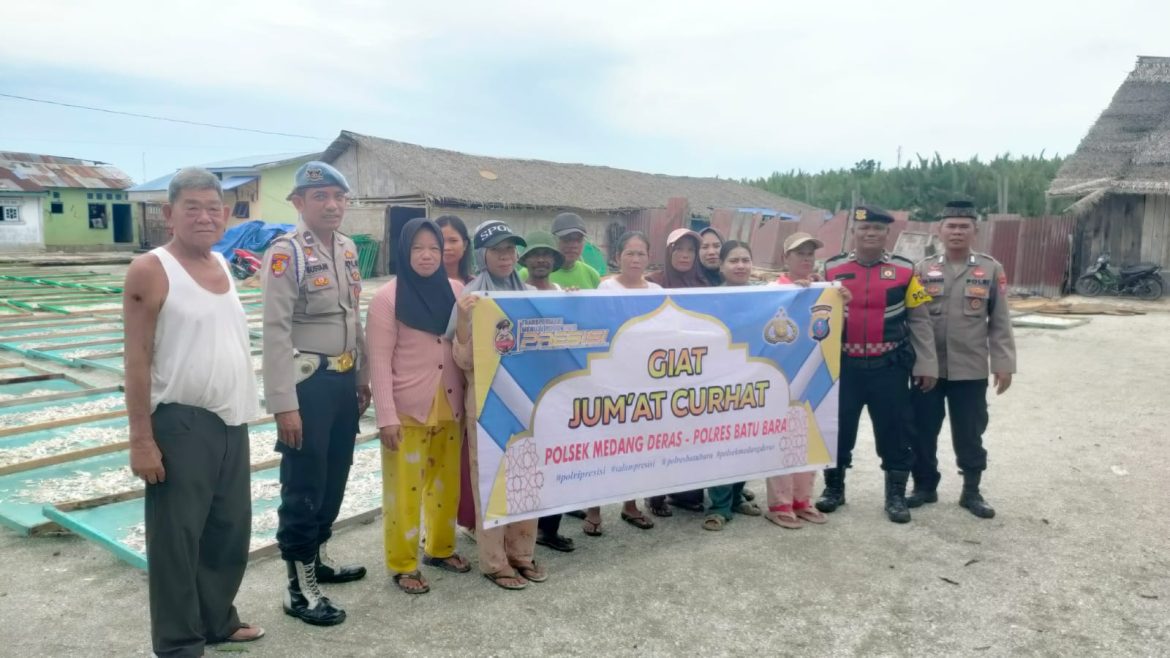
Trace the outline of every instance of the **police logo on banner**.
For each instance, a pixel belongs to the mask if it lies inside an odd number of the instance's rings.
[[[822,341],[830,335],[831,329],[830,319],[831,317],[832,307],[828,305],[818,305],[811,308],[811,321],[809,327],[809,334],[811,338],[817,341]]]
[[[496,325],[496,335],[494,341],[495,351],[502,356],[512,351],[515,346],[515,338],[513,334],[513,323],[506,318],[499,321]]]
[[[796,340],[798,333],[797,325],[788,317],[784,308],[780,308],[770,321],[764,326],[763,336],[764,340],[770,344],[791,343]]]

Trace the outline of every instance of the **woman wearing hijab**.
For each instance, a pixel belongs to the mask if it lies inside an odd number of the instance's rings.
[[[720,256],[721,249],[724,242],[723,236],[713,227],[708,226],[699,232],[700,244],[698,253],[699,263],[702,268],[702,272],[710,286],[720,286],[724,282],[720,270],[721,265]]]
[[[722,530],[724,525],[731,520],[733,512],[749,516],[760,516],[762,513],[758,506],[745,498],[745,482],[709,487],[708,492],[711,502],[703,523],[703,529],[715,531]],[[732,240],[723,243],[720,253],[721,272],[725,287],[749,286],[753,267],[751,250],[747,244]]]
[[[657,271],[646,277],[647,281],[668,289],[708,287],[709,284],[698,261],[701,238],[699,234],[689,229],[679,228],[668,234],[666,260],[663,270]],[[691,511],[700,512],[704,510],[702,489],[663,496],[654,496],[647,499],[646,504],[655,516],[664,517],[672,517],[672,511],[666,503]]]
[[[506,223],[496,220],[481,223],[475,230],[474,243],[477,259],[482,268],[464,290],[456,305],[456,311],[447,335],[454,335],[454,356],[456,364],[464,370],[467,381],[465,407],[467,412],[466,425],[470,442],[469,456],[472,474],[478,473],[478,460],[476,422],[478,412],[475,403],[471,314],[477,300],[476,292],[533,290],[521,281],[516,272],[517,246],[526,247],[526,242],[512,231]],[[480,568],[484,576],[501,588],[512,590],[523,589],[531,582],[544,582],[548,577],[547,572],[534,561],[537,521],[533,519],[492,528],[485,528],[477,524],[476,535]],[[480,500],[478,486],[472,486],[478,518],[482,519],[484,501]]]
[[[464,411],[464,380],[454,362],[451,341],[444,337],[461,283],[449,279],[443,267],[442,232],[437,224],[421,217],[406,223],[397,246],[397,262],[404,265],[396,278],[378,290],[370,305],[367,317],[367,339],[370,353],[375,413],[382,447],[384,551],[387,566],[398,588],[409,594],[424,594],[431,588],[418,569],[418,538],[420,531],[420,510],[425,521],[424,564],[450,572],[465,573],[472,567],[455,552],[455,521],[459,500],[458,476],[462,435],[460,425]]]

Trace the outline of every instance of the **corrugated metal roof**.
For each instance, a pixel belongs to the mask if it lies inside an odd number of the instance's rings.
[[[296,153],[288,153],[264,155],[256,155],[200,165],[204,168],[212,171],[236,169],[257,169],[285,164],[289,162],[301,159],[307,159],[317,156],[319,152],[300,152]]]
[[[256,180],[260,177],[257,176],[233,176],[222,179],[221,186],[224,191],[231,190]]]
[[[3,185],[26,191],[39,191],[50,188],[70,188],[122,190],[131,186],[132,180],[124,173],[115,167],[106,163],[63,157],[11,152],[0,152],[0,178],[7,182]]]

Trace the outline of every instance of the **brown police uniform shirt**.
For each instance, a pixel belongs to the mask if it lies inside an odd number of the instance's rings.
[[[311,353],[335,356],[351,351],[355,355],[358,385],[369,384],[365,343],[360,314],[361,279],[355,243],[347,236],[335,231],[332,244],[322,245],[302,223],[297,229],[274,240],[266,252],[262,271],[264,328],[263,333],[263,366],[266,407],[272,414],[298,409],[294,357],[295,353]]]
[[[972,251],[966,263],[957,265],[947,262],[945,255],[928,258],[916,264],[916,272],[932,301],[928,305],[937,353],[939,378],[953,380],[969,380],[988,379],[989,372],[1012,373],[1016,372],[1016,352],[1007,297],[1007,281],[1002,265],[989,255]]]

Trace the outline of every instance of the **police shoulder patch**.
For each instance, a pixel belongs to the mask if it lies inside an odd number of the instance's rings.
[[[917,276],[913,276],[911,279],[906,291],[905,302],[906,307],[912,309],[925,304],[929,303],[934,300],[924,287]]]

